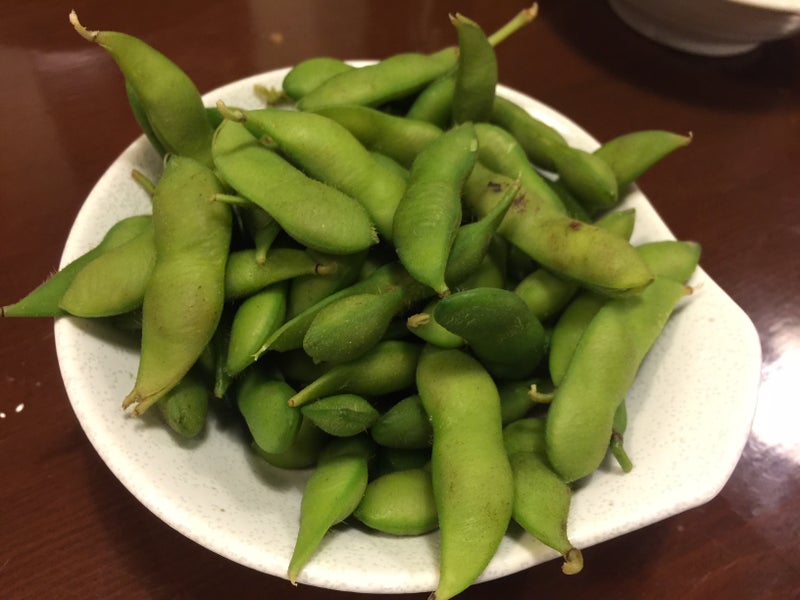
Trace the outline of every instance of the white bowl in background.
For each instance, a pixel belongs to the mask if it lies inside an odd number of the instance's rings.
[[[648,38],[671,47],[691,53],[709,56],[731,56],[748,52],[764,42],[775,40],[789,36],[800,30],[800,0],[610,0],[611,7],[622,20],[632,28]]]

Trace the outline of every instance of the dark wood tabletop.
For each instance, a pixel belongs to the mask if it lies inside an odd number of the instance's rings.
[[[470,588],[462,598],[800,598],[800,467],[800,375],[800,41],[800,37],[768,43],[738,57],[710,58],[682,53],[647,40],[621,22],[605,2],[541,0],[538,20],[497,48],[501,82],[555,107],[601,140],[635,129],[659,128],[694,133],[692,144],[647,172],[638,183],[675,235],[702,243],[702,266],[755,323],[762,346],[761,386],[751,434],[740,461],[721,493],[708,503],[584,551],[586,567],[578,576],[565,577],[553,562]],[[460,11],[491,30],[522,7],[519,0],[390,2],[301,0],[202,2],[140,0],[134,4],[96,1],[0,2],[0,25],[0,305],[19,299],[57,267],[71,224],[93,184],[140,132],[129,110],[119,72],[107,55],[78,38],[67,19],[73,7],[89,27],[120,30],[139,36],[181,65],[203,92],[240,78],[324,54],[349,59],[385,57],[400,51],[432,51],[454,41],[447,14]],[[0,323],[0,597],[15,600],[25,598],[355,598],[363,595],[290,585],[283,579],[251,570],[215,554],[176,532],[141,505],[107,468],[85,436],[65,394],[55,351],[52,319],[7,319]]]

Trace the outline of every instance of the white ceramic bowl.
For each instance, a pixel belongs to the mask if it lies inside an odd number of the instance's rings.
[[[720,491],[736,465],[747,438],[755,406],[760,364],[760,347],[754,327],[742,310],[700,269],[692,280],[698,291],[679,308],[645,362],[627,400],[630,419],[626,445],[636,467],[626,475],[609,461],[575,492],[568,533],[580,549],[619,536],[708,501]],[[159,518],[189,538],[224,557],[265,573],[284,578],[297,531],[301,494],[309,471],[283,471],[271,467],[253,455],[238,426],[212,415],[203,438],[189,443],[178,441],[151,412],[138,419],[124,414],[120,403],[133,384],[138,362],[137,350],[99,323],[61,317],[55,324],[56,347],[63,379],[72,407],[92,446],[128,490]],[[368,533],[361,529],[341,526],[331,532],[300,576],[300,584],[369,593],[424,592],[435,588],[437,579],[438,534],[401,538]],[[156,178],[161,163],[142,137],[125,150],[96,184],[75,220],[62,257],[62,266],[93,246],[113,223],[125,216],[149,212],[149,199],[129,175],[134,167]],[[555,558],[557,554],[513,526],[481,580],[497,578]],[[571,144],[590,150],[598,143],[580,127],[551,108],[503,86],[498,91],[562,132]],[[258,106],[252,85],[280,86],[286,68],[236,82],[204,96],[209,106],[219,99],[236,106]],[[673,237],[641,192],[634,190],[622,205],[638,210],[633,243]]]
[[[800,0],[610,0],[610,4],[621,19],[638,32],[658,42],[687,52],[710,56],[729,56],[748,52],[764,42],[789,36],[800,30]]]

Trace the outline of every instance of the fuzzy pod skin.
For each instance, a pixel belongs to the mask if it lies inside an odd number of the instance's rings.
[[[632,183],[655,164],[679,148],[687,146],[692,140],[691,134],[684,135],[662,130],[642,130],[621,135],[606,142],[593,153],[600,158],[608,165],[615,176],[620,189]]]
[[[546,441],[548,457],[555,471],[567,482],[575,481],[592,473],[601,463],[607,452],[612,433],[614,414],[630,388],[641,363],[663,329],[677,302],[689,292],[684,284],[659,276],[639,297],[614,299],[606,302],[593,318],[580,339],[548,410]]]
[[[451,72],[432,82],[417,96],[406,114],[406,118],[430,123],[442,129],[448,128],[452,122],[452,108],[456,85],[455,74]]]
[[[295,100],[299,100],[336,74],[356,68],[345,62],[335,58],[322,56],[308,59],[294,65],[284,78],[282,87],[287,96]]]
[[[309,248],[329,254],[348,254],[364,250],[379,241],[373,224],[366,210],[353,198],[304,174],[275,152],[264,146],[240,123],[227,120],[217,128],[212,141],[212,151],[215,166],[222,179],[244,198],[258,205],[273,217],[290,236]]]
[[[496,288],[475,288],[454,293],[439,302],[434,312],[437,322],[450,331],[463,338],[491,374],[498,379],[521,379],[529,376],[545,355],[546,343],[544,328],[519,296],[508,290]]]
[[[422,151],[413,163],[406,192],[396,210],[393,228],[394,244],[401,262],[413,277],[442,295],[446,294],[449,288],[445,280],[447,261],[461,221],[461,193],[464,181],[471,171],[477,158],[478,147],[473,124],[467,123],[448,130]]]
[[[4,317],[53,317],[63,315],[64,311],[59,305],[64,294],[80,271],[88,264],[106,252],[125,243],[139,235],[147,228],[152,228],[152,220],[150,215],[139,215],[123,219],[112,226],[98,244],[55,273],[15,303],[2,307],[0,314]]]
[[[416,468],[392,472],[376,478],[367,485],[364,496],[352,515],[373,530],[399,536],[420,535],[437,529],[438,521],[430,470]]]
[[[336,394],[318,400],[311,404],[300,409],[304,417],[310,420],[322,430],[335,437],[349,437],[365,432],[379,419],[380,413],[364,397],[354,394]]]
[[[373,450],[371,443],[366,435],[346,438],[335,438],[329,442],[320,455],[316,468],[307,482],[303,492],[299,528],[294,549],[290,561],[287,574],[290,582],[295,583],[301,571],[316,551],[323,538],[330,528],[351,515],[363,497],[368,481],[368,462]]]
[[[163,419],[170,429],[183,438],[190,439],[197,437],[203,431],[207,417],[210,392],[202,377],[194,370],[190,370],[178,384],[158,401],[157,408]]]
[[[274,453],[266,452],[253,442],[252,449],[257,456],[273,467],[292,470],[307,469],[315,466],[323,449],[331,438],[309,420],[301,419],[300,427],[294,440],[286,450]]]
[[[420,398],[430,418],[434,433],[431,463],[433,486],[440,526],[440,580],[433,596],[438,600],[447,600],[464,590],[478,578],[493,557],[510,521],[514,493],[512,472],[503,444],[499,394],[492,378],[479,362],[461,350],[443,349],[426,346],[420,357],[417,373],[417,384]]]
[[[343,126],[334,120],[314,113],[267,108],[240,112],[245,126],[258,137],[266,137],[295,165],[308,175],[356,199],[366,209],[383,239],[391,239],[392,225],[395,211],[405,191],[406,185],[405,178],[379,161]]]
[[[79,22],[74,11],[70,14],[70,21],[81,36],[107,50],[119,67],[141,108],[140,118],[146,119],[151,133],[165,152],[190,157],[208,167],[212,167],[211,148],[212,128],[197,87],[185,72],[163,54],[136,37],[123,33],[111,31],[88,31]]]
[[[237,406],[253,438],[254,443],[265,453],[278,454],[287,451],[296,440],[301,423],[302,417],[299,411],[288,406],[287,401],[296,391],[286,383],[272,377],[262,369],[255,367],[243,373],[236,388],[236,400]]]
[[[221,316],[225,298],[224,281],[231,234],[232,220],[230,206],[208,201],[212,194],[222,191],[222,185],[212,171],[190,158],[173,156],[167,160],[153,199],[153,222],[155,234],[156,261],[143,299],[141,356],[134,388],[124,400],[123,407],[135,405],[134,414],[140,414],[178,383],[199,358],[213,336]]]
[[[432,441],[433,432],[426,412],[418,395],[413,394],[401,400],[380,416],[370,429],[371,436],[376,443],[384,447],[400,449],[421,449],[430,448]]]
[[[653,281],[653,274],[629,242],[595,225],[575,220],[545,205],[535,197],[522,193],[515,200],[498,230],[499,234],[546,268],[610,296],[637,295]],[[479,215],[486,214],[502,197],[505,187],[513,183],[507,178],[488,169],[477,163],[465,186],[465,201]]]
[[[304,111],[314,111],[327,106],[352,104],[368,106],[377,106],[387,102],[412,95],[455,66],[457,58],[455,48],[446,48],[433,54],[405,53],[394,55],[374,64],[350,70],[346,70],[331,77],[302,97],[297,104],[298,109]]]
[[[69,314],[81,317],[105,317],[123,314],[141,307],[147,285],[155,263],[156,258],[153,227],[148,227],[137,236],[125,243],[104,253],[93,260],[80,271],[65,292],[59,306]]]

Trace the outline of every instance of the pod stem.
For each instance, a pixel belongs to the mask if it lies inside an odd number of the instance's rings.
[[[132,177],[145,191],[151,197],[155,194],[156,184],[152,181],[143,173],[137,169],[132,169],[131,174]]]
[[[579,549],[572,547],[563,555],[564,559],[564,563],[562,565],[562,573],[569,575],[573,575],[579,573],[583,567],[583,559],[581,551]]]
[[[259,84],[255,84],[253,90],[262,99],[267,106],[274,106],[288,104],[292,101],[281,88],[269,87]]]
[[[237,195],[222,193],[216,193],[209,196],[209,201],[214,202],[222,202],[230,205],[239,206],[251,206],[252,204],[249,200]]]
[[[539,391],[537,386],[535,383],[531,385],[528,395],[531,400],[536,403],[543,404],[547,404],[551,403],[555,395],[555,392],[545,392]]]
[[[626,473],[630,472],[633,468],[633,464],[623,446],[623,435],[615,430],[612,434],[610,445],[610,451],[618,463],[622,470]]]
[[[97,37],[100,32],[95,30],[88,30],[79,21],[76,11],[72,10],[69,14],[69,20],[78,34],[88,41],[95,43],[97,42]]]
[[[409,316],[407,319],[407,326],[413,329],[419,326],[427,324],[430,320],[430,314],[426,313],[419,313]]]
[[[229,107],[225,104],[223,100],[217,100],[216,106],[221,115],[224,119],[242,123],[246,122],[247,120],[246,114],[241,110]]]
[[[519,12],[509,21],[492,34],[488,36],[488,40],[491,46],[495,47],[514,33],[535,19],[538,14],[538,5],[534,2],[531,6]]]

